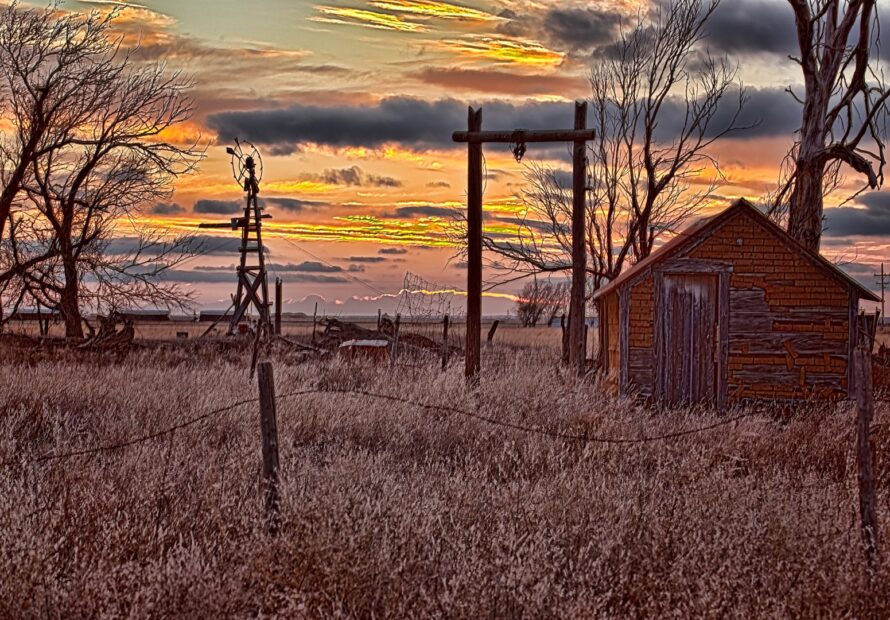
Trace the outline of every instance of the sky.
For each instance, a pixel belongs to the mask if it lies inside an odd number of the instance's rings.
[[[160,60],[194,79],[195,118],[179,128],[178,139],[208,144],[207,156],[196,173],[178,180],[168,201],[147,206],[140,223],[173,233],[194,232],[198,222],[225,220],[242,210],[243,194],[233,180],[225,148],[237,138],[254,142],[264,158],[260,197],[272,217],[265,229],[271,276],[285,280],[286,310],[311,312],[315,303],[328,315],[372,314],[395,311],[407,272],[425,280],[430,289],[454,291],[454,305],[460,307],[467,273],[448,237],[453,211],[465,205],[466,148],[451,143],[451,131],[465,129],[467,105],[482,106],[484,128],[570,128],[574,102],[590,93],[586,78],[596,53],[647,8],[649,0],[308,0],[146,0],[122,6],[118,26],[143,60]],[[788,57],[795,45],[792,14],[785,0],[724,0],[708,25],[707,47],[736,64],[749,96],[744,119],[758,122],[755,128],[721,141],[709,152],[719,160],[726,179],[703,216],[721,209],[737,196],[757,200],[777,184],[780,164],[800,123],[800,107],[785,89],[801,84],[799,69]],[[870,286],[890,243],[890,189],[866,194],[840,208],[829,204],[823,253],[845,261],[845,268]],[[176,269],[170,278],[190,286],[202,308],[225,308],[234,289],[235,233],[211,230],[205,241],[209,252]],[[520,199],[524,168],[502,144],[486,146],[485,227],[489,233],[510,235],[525,208]],[[521,282],[493,288],[482,301],[484,314],[508,313]],[[531,147],[525,161],[544,161],[567,170],[565,153]],[[106,10],[115,2],[67,1],[62,8],[79,11]]]

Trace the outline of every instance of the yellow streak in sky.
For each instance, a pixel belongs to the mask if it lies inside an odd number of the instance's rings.
[[[346,25],[356,25],[376,29],[405,32],[424,32],[428,29],[421,24],[405,20],[395,15],[360,9],[325,6],[315,6],[315,10],[323,15],[308,18],[315,22]]]
[[[464,55],[483,60],[534,66],[549,66],[554,67],[563,63],[564,54],[549,49],[537,42],[504,37],[481,36],[457,40],[453,39],[442,41],[445,47]]]
[[[482,21],[493,21],[501,19],[487,12],[460,5],[432,0],[371,0],[370,4],[379,9],[407,13],[424,17],[447,19]]]
[[[263,189],[267,192],[274,192],[285,193],[302,192],[310,194],[323,194],[337,188],[337,186],[318,181],[304,180],[296,181],[284,180],[282,181],[271,181],[264,184]]]

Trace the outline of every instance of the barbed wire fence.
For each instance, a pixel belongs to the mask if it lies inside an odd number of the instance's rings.
[[[280,526],[279,463],[278,453],[277,402],[312,395],[340,395],[357,398],[372,399],[406,405],[419,410],[430,411],[471,419],[503,430],[533,435],[556,441],[564,441],[583,445],[600,444],[626,447],[660,441],[671,441],[725,427],[755,415],[758,411],[749,409],[707,424],[656,435],[610,436],[585,431],[578,433],[555,430],[499,419],[485,413],[479,408],[472,410],[444,404],[405,398],[394,394],[354,388],[314,387],[289,391],[276,396],[273,377],[272,362],[267,360],[258,364],[258,397],[238,400],[158,430],[118,442],[63,452],[51,452],[30,458],[12,459],[0,462],[0,469],[64,460],[120,450],[169,436],[171,446],[176,432],[240,407],[259,404],[262,441],[263,483],[267,529],[270,536],[276,536]],[[865,545],[867,566],[872,569],[878,552],[877,519],[872,509],[870,519],[863,515],[861,529]],[[869,418],[873,413],[870,371],[865,378],[868,394],[861,390],[857,399],[857,408],[861,417],[865,408]],[[860,423],[858,443],[862,443],[863,428]],[[873,508],[874,492],[872,488],[870,496]],[[867,424],[863,433],[868,441]],[[860,509],[864,497],[861,490]]]
[[[628,445],[670,440],[722,427],[754,415],[754,412],[745,412],[707,425],[659,435],[632,437],[612,437],[586,433],[567,433],[501,420],[479,412],[448,405],[411,400],[396,395],[359,389],[327,388],[308,388],[284,393],[274,397],[279,401],[310,395],[341,395],[368,398],[407,405],[421,410],[434,411],[475,420],[500,428],[568,442]],[[123,441],[59,453],[49,453],[28,459],[10,459],[0,463],[0,467],[6,468],[18,465],[29,465],[119,450],[160,438],[243,406],[260,403],[261,397],[238,400],[228,405],[211,410],[160,430],[134,437]]]

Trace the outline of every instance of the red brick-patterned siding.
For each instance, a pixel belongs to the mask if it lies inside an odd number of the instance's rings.
[[[845,396],[847,385],[849,293],[847,289],[805,257],[787,245],[750,214],[738,212],[688,254],[689,258],[730,262],[733,268],[730,282],[728,379],[728,400],[746,397],[797,398],[812,395],[824,398]]]
[[[603,299],[603,305],[605,312],[606,323],[605,327],[606,331],[607,349],[607,366],[609,377],[617,376],[619,368],[619,347],[620,343],[619,326],[619,307],[618,294],[614,293]]]
[[[629,302],[628,367],[628,377],[633,389],[644,396],[652,396],[655,373],[654,362],[654,315],[655,309],[653,277],[651,273],[630,288]]]

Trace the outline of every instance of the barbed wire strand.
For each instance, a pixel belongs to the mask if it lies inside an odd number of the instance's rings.
[[[446,405],[418,402],[392,395],[361,390],[312,388],[278,395],[276,401],[305,395],[334,394],[365,397],[411,405],[420,409],[433,410],[466,417],[495,426],[551,438],[584,443],[594,443],[628,445],[668,440],[711,430],[728,425],[753,415],[751,412],[733,416],[709,425],[658,435],[634,438],[622,437],[609,437],[587,434],[568,434],[500,420],[485,415]],[[212,410],[193,418],[158,431],[127,440],[122,442],[56,454],[50,453],[25,461],[28,465],[118,450],[165,436],[179,430],[196,424],[209,418],[245,405],[259,402],[259,398],[242,399],[226,406]],[[3,468],[22,463],[22,460],[12,459],[0,464]]]

